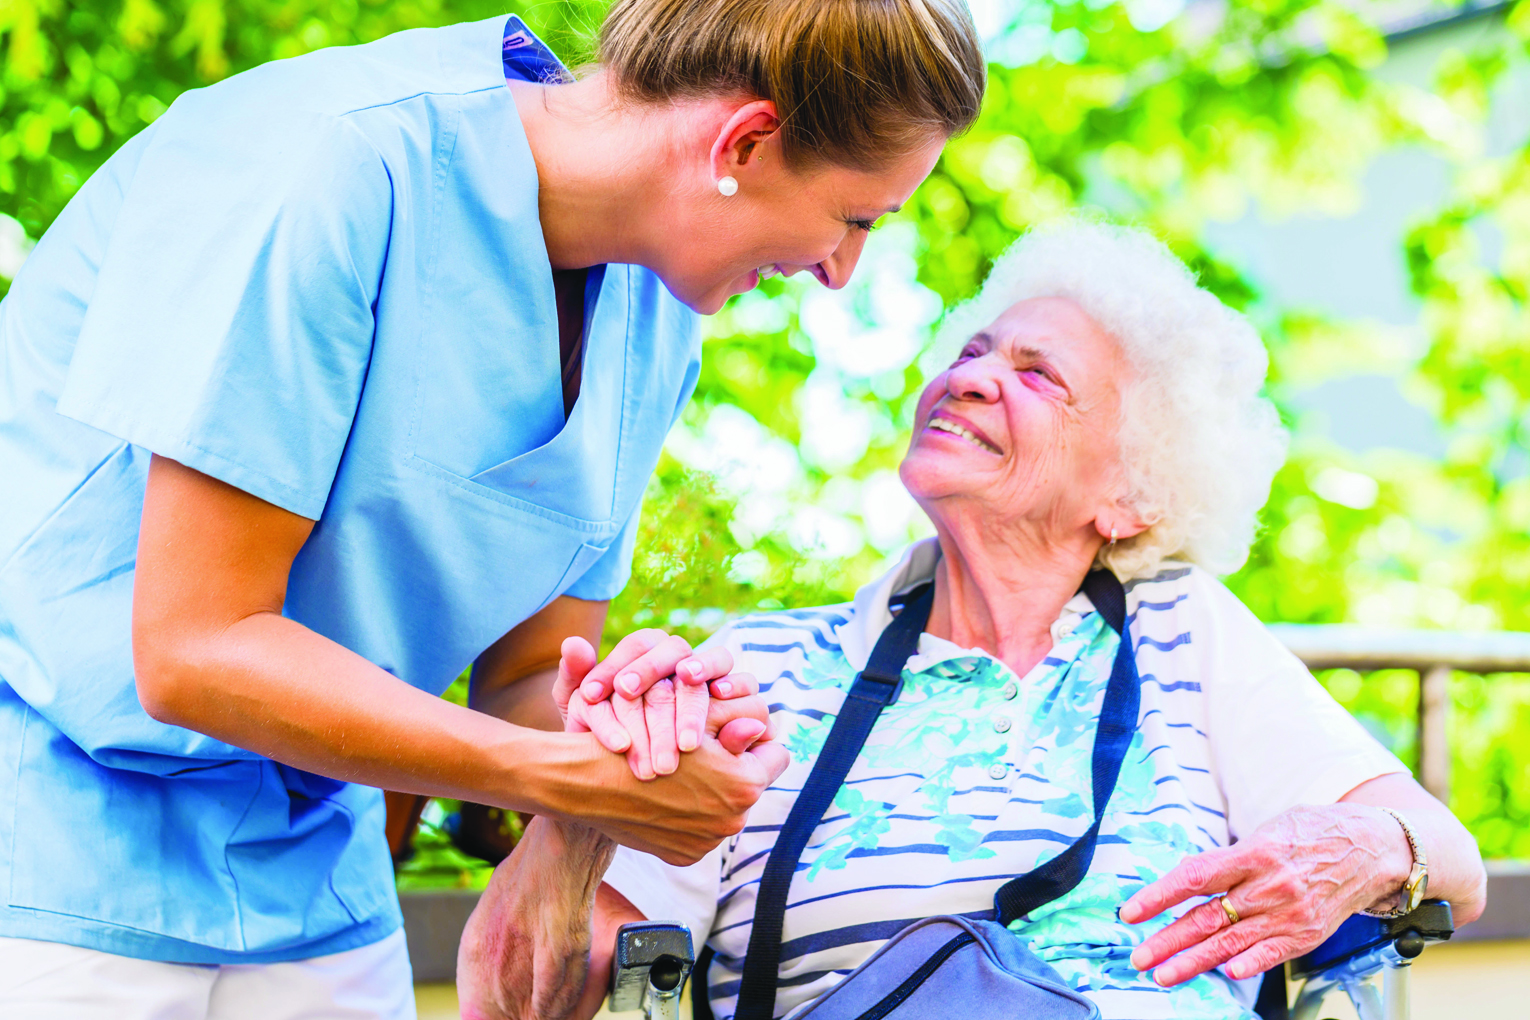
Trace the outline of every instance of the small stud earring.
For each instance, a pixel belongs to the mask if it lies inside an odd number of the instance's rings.
[[[730,176],[723,176],[717,182],[718,191],[725,197],[730,197],[736,194],[738,190],[738,183],[734,177]]]
[[[1116,527],[1112,527],[1110,534],[1109,544],[1112,547],[1116,545],[1118,534]]]

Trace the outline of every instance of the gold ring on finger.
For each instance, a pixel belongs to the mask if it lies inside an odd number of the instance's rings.
[[[1235,909],[1228,901],[1226,895],[1217,897],[1217,901],[1227,918],[1230,926],[1235,925],[1239,922],[1240,918],[1238,913]]]

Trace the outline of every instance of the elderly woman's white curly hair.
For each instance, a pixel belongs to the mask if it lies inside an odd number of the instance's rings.
[[[1150,526],[1144,533],[1101,550],[1098,561],[1124,579],[1154,575],[1164,559],[1189,560],[1218,575],[1233,572],[1245,562],[1274,475],[1284,460],[1287,436],[1274,405],[1261,393],[1269,359],[1253,325],[1200,286],[1187,268],[1157,239],[1143,230],[1072,217],[1030,231],[998,259],[978,295],[948,314],[940,334],[963,341],[1018,301],[1045,296],[1070,298],[1120,343],[1133,377],[1124,385],[1120,437],[1127,484],[1126,504]]]

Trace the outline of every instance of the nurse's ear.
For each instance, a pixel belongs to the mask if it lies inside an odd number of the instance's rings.
[[[724,177],[734,177],[745,188],[748,184],[748,178],[743,176],[763,162],[765,142],[777,134],[781,125],[774,103],[767,100],[756,100],[736,108],[723,124],[713,143],[710,154],[710,167],[714,183]]]

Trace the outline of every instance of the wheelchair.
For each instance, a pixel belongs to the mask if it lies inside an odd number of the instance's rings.
[[[1427,945],[1448,940],[1454,932],[1449,903],[1431,900],[1405,916],[1387,919],[1356,915],[1344,922],[1329,939],[1309,954],[1265,974],[1255,1008],[1262,1020],[1319,1020],[1328,993],[1340,989],[1348,995],[1360,1020],[1410,1020],[1408,967]],[[608,1010],[614,1013],[642,1010],[644,1020],[680,1020],[680,998],[695,963],[691,936],[686,926],[667,922],[646,921],[622,925],[616,936]]]

